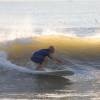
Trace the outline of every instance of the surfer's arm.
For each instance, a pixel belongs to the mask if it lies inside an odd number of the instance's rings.
[[[50,53],[49,58],[57,62],[58,63],[62,64],[63,62],[52,54],[51,55]]]
[[[60,59],[56,58],[54,58],[55,61],[60,64],[64,64],[63,63]]]

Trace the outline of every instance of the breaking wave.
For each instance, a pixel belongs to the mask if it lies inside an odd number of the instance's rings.
[[[30,61],[31,53],[35,50],[43,48],[47,48],[50,45],[54,45],[56,49],[56,55],[66,63],[65,65],[60,65],[60,67],[64,68],[68,68],[68,67],[75,72],[75,74],[72,79],[74,80],[87,79],[91,79],[98,78],[99,71],[98,70],[100,69],[99,65],[100,65],[99,61],[100,57],[100,45],[99,47],[100,42],[98,39],[86,38],[76,37],[70,36],[58,35],[54,34],[56,35],[45,35],[31,36],[31,38],[29,34],[29,36],[22,36],[19,38],[15,36],[16,38],[16,39],[12,36],[15,39],[10,39],[10,37],[8,41],[5,41],[1,42],[0,51],[0,67],[5,68],[9,70],[13,70],[13,69],[21,72],[32,73],[32,71],[30,68],[34,67],[35,65]],[[51,61],[50,61],[47,66],[47,67],[52,68],[59,68],[59,65],[57,65]],[[33,69],[34,71],[34,68]]]

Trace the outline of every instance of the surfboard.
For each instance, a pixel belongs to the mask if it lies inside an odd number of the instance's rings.
[[[43,75],[56,76],[70,76],[74,74],[74,72],[66,69],[62,69],[64,70],[36,70],[32,71],[32,73],[30,74],[36,75],[40,75],[45,76]]]

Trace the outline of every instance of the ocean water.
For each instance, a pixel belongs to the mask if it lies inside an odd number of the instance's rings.
[[[99,1],[97,0],[87,1],[83,0],[80,2],[79,0],[73,1],[75,0],[52,1],[46,0],[41,1],[37,1],[17,2],[0,2],[0,17],[1,15],[0,22],[0,99],[17,99],[50,100],[100,100],[100,76],[99,78],[100,72],[100,43],[99,13],[100,12],[96,10],[99,8]],[[51,68],[52,70],[57,69],[62,69],[67,68],[72,70],[75,74],[72,76],[57,77],[53,77],[45,76],[46,77],[39,76],[35,76],[28,73],[34,71],[35,65],[30,60],[33,51],[43,48],[47,48],[51,45],[55,46],[56,50],[56,56],[64,61],[65,63],[64,65],[60,65],[50,60],[46,66],[47,68]]]
[[[99,94],[100,96],[100,76],[99,78],[100,72],[100,60],[99,62],[100,57],[100,53],[99,41],[91,39],[76,38],[61,36],[37,36],[39,37],[19,39],[3,43],[1,43],[0,60],[0,98],[17,99],[34,99],[39,100],[37,99],[44,100],[67,100],[65,99],[74,100],[98,100],[100,99]],[[51,61],[48,62],[48,66],[47,64],[46,67],[54,70],[55,69],[60,69],[69,68],[75,73],[73,76],[55,77],[50,77],[46,76],[44,77],[40,76],[36,76],[29,73],[33,71],[35,66],[30,60],[31,55],[34,50],[37,50],[42,48],[46,48],[51,44],[55,46],[56,48],[56,56],[63,60],[66,63],[63,65],[58,65]]]

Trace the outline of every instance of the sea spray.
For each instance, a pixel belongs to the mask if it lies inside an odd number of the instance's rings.
[[[22,72],[24,72],[28,73],[28,72],[32,73],[32,71],[30,69],[22,67],[23,66],[19,66],[10,62],[11,61],[7,60],[7,54],[4,52],[0,52],[0,67],[2,68],[6,68],[8,70],[16,70]]]

